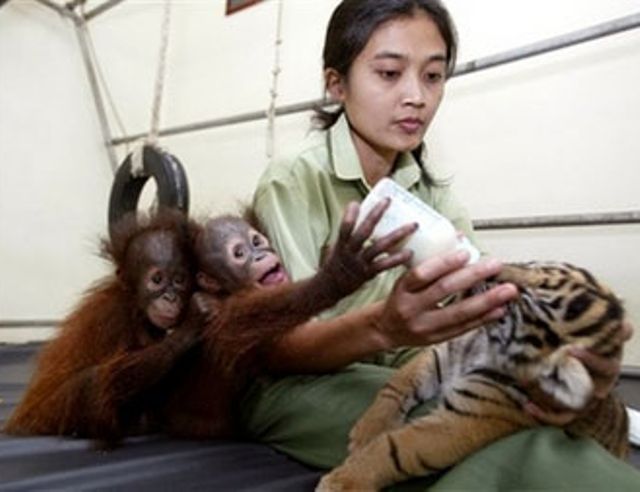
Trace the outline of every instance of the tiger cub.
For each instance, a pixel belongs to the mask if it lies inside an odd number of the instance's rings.
[[[623,307],[615,295],[585,270],[568,264],[550,263],[505,264],[495,281],[486,282],[484,288],[498,282],[511,282],[518,287],[521,296],[508,306],[505,317],[452,340],[426,349],[395,373],[351,431],[350,454],[344,463],[323,478],[318,487],[322,491],[353,490],[377,490],[389,484],[449,467],[484,446],[502,437],[538,424],[522,407],[527,398],[517,382],[536,380],[544,391],[571,409],[580,410],[590,401],[593,385],[590,375],[580,361],[566,352],[570,346],[579,346],[608,357],[620,356],[622,343],[616,334],[624,315]],[[611,393],[605,400],[565,429],[571,434],[591,435],[616,456],[623,457],[627,454],[627,416],[624,405]],[[418,403],[439,395],[439,406],[428,415],[406,422],[407,413]]]

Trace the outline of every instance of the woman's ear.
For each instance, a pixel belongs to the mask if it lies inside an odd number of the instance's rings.
[[[345,96],[344,77],[336,70],[332,68],[329,68],[324,71],[325,86],[326,90],[334,101],[339,102],[343,102]]]
[[[223,289],[219,282],[217,280],[203,272],[198,272],[196,275],[196,281],[199,288],[206,292],[215,296],[219,295]]]

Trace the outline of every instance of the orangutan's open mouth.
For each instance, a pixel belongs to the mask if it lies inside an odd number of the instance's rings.
[[[288,276],[285,270],[279,262],[273,268],[266,272],[264,276],[260,278],[259,283],[263,286],[270,286],[277,285],[284,282],[288,281]]]

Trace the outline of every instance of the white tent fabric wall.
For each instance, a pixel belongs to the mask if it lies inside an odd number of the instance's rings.
[[[450,81],[446,100],[427,138],[433,160],[449,172],[474,218],[488,218],[640,209],[638,193],[640,142],[635,135],[640,124],[640,30],[635,30]],[[107,204],[112,175],[72,24],[35,0],[11,0],[0,9],[0,178],[0,221],[3,229],[0,244],[0,319],[57,319],[68,311],[83,290],[104,272],[104,265],[95,255],[98,236],[105,233]],[[223,0],[174,1],[161,126],[171,126],[267,109],[270,101],[278,2],[268,0],[226,17]],[[537,2],[447,0],[460,32],[460,62],[464,62],[640,11],[640,0],[541,0]],[[149,2],[124,1],[88,23],[105,78],[128,132],[148,132],[156,69],[163,1]],[[184,164],[191,184],[192,210],[198,215],[227,210],[248,199],[266,161],[267,119],[159,139]],[[604,277],[625,297],[632,319],[640,326],[640,262],[636,257],[640,244],[640,225],[481,232],[487,249],[506,259],[560,258],[585,264]],[[337,0],[284,0],[279,64],[278,107],[321,97],[321,52],[324,26]],[[275,128],[278,147],[302,138],[307,130],[309,113],[278,117]],[[0,329],[0,342],[46,337],[50,330]],[[625,363],[640,365],[640,334],[628,346]],[[124,145],[116,148],[118,159],[125,157]],[[88,9],[102,3],[89,0]],[[110,128],[118,128],[110,115]]]

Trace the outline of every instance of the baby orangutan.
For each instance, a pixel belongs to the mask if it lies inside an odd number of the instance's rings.
[[[103,255],[111,261],[113,271],[88,290],[70,314],[58,327],[56,337],[47,344],[40,353],[37,366],[24,396],[6,424],[4,431],[15,435],[49,434],[90,438],[111,446],[127,435],[148,430],[144,424],[154,405],[148,403],[154,393],[164,393],[165,378],[183,355],[199,341],[199,324],[184,324],[183,320],[193,288],[194,262],[190,245],[195,226],[178,212],[162,211],[155,216],[142,221],[131,215],[118,223],[110,240],[103,242]]]
[[[217,326],[214,346],[224,348],[220,356],[224,368],[236,374],[240,360],[244,370],[259,369],[254,365],[263,363],[270,346],[289,329],[305,322],[353,292],[380,272],[407,262],[411,254],[406,251],[396,251],[398,244],[416,229],[414,224],[407,225],[370,244],[365,244],[388,205],[388,200],[371,211],[359,228],[354,228],[359,208],[353,203],[345,213],[336,243],[328,253],[317,273],[311,278],[293,283],[267,238],[255,227],[239,217],[225,216],[208,220],[195,246],[199,266],[197,284],[211,296],[203,310],[215,312],[215,320],[211,326]]]

